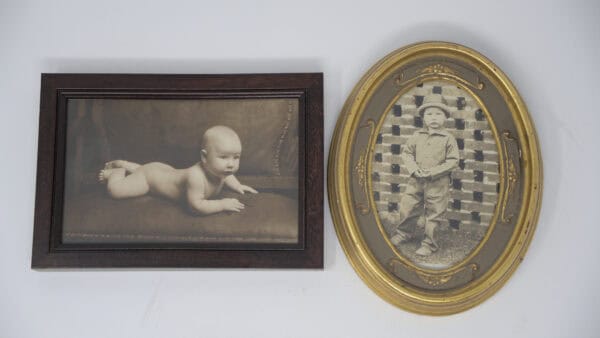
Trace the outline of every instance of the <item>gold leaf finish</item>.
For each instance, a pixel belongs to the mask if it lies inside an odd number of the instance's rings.
[[[448,66],[440,64],[434,64],[420,69],[415,75],[407,79],[402,71],[394,80],[394,84],[399,87],[403,87],[414,81],[424,81],[430,79],[449,79],[470,87],[480,90],[484,89],[484,84],[478,76],[477,78],[477,82],[473,82],[466,79],[456,70]]]
[[[404,269],[413,271],[420,279],[429,285],[436,287],[445,284],[451,280],[455,276],[461,274],[468,269],[471,273],[468,279],[472,280],[475,278],[475,274],[479,269],[479,265],[472,263],[450,272],[428,272],[421,270],[416,270],[411,267],[400,260],[393,258],[388,261],[388,266],[391,271],[395,271],[395,266],[402,266]]]
[[[509,131],[503,131],[502,136],[503,146],[505,158],[507,159],[507,181],[506,188],[504,194],[501,209],[502,207],[502,216],[501,218],[504,223],[510,223],[514,215],[512,214],[507,214],[507,206],[509,199],[512,195],[514,191],[515,186],[519,179],[519,175],[517,171],[513,155],[510,155],[514,152],[508,152],[508,147],[515,147],[517,153],[521,153],[518,150],[518,146],[515,139],[511,135]]]
[[[371,151],[367,148],[366,150],[362,150],[358,160],[354,167],[354,171],[356,172],[358,179],[358,183],[362,190],[365,196],[366,202],[356,202],[355,205],[356,207],[362,215],[366,215],[370,213],[371,209],[369,201],[369,192],[367,183],[368,179],[367,164]],[[368,120],[366,124],[358,128],[360,129],[365,128],[369,128],[369,138],[373,137],[375,122],[372,120]]]
[[[451,68],[440,64],[435,64],[424,68],[419,72],[422,74],[435,74],[454,75],[458,75],[458,73]]]
[[[401,308],[418,313],[432,315],[446,315],[464,311],[477,305],[498,291],[508,280],[523,259],[533,235],[540,211],[542,186],[542,166],[536,133],[526,107],[516,89],[504,73],[491,61],[474,50],[457,44],[442,42],[427,42],[407,46],[391,53],[372,67],[355,87],[344,106],[333,136],[328,168],[328,188],[330,208],[337,236],[351,265],[367,285],[385,300]],[[491,122],[501,114],[504,121],[510,120],[510,133],[495,135],[497,145],[504,149],[499,153],[501,188],[498,198],[500,202],[494,213],[493,222],[511,221],[501,228],[501,232],[511,231],[508,237],[503,237],[501,248],[493,245],[497,239],[494,234],[484,240],[493,244],[485,247],[497,248],[484,264],[480,255],[468,257],[464,263],[443,271],[421,269],[402,262],[389,246],[389,241],[371,227],[377,227],[376,212],[369,204],[371,200],[371,151],[362,137],[360,148],[355,148],[358,129],[369,128],[369,145],[377,131],[368,119],[378,119],[385,111],[387,102],[378,102],[377,111],[371,111],[369,116],[364,115],[369,102],[380,93],[382,86],[391,92],[401,93],[407,86],[415,86],[425,80],[449,80],[476,90],[483,100],[495,95],[489,110],[494,114]],[[391,258],[405,265],[390,269]],[[370,215],[362,216],[360,225],[358,214],[363,214],[366,209]],[[355,206],[356,199],[360,199],[362,208]],[[356,194],[352,187],[356,185],[360,188]]]

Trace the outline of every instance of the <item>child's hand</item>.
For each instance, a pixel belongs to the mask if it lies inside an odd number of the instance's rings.
[[[236,189],[236,193],[237,192],[241,194],[245,194],[243,193],[248,192],[255,194],[256,194],[259,192],[257,191],[251,187],[246,185],[241,185]]]
[[[427,178],[431,177],[431,175],[429,171],[427,170],[420,169],[416,171],[415,171],[413,175],[417,178]]]
[[[221,204],[223,211],[230,211],[239,212],[244,209],[244,204],[243,204],[238,200],[234,198],[226,198],[221,200]]]

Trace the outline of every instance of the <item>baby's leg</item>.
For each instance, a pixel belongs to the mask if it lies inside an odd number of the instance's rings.
[[[145,195],[149,192],[149,186],[144,173],[143,170],[138,170],[127,176],[126,175],[126,168],[116,168],[112,169],[105,169],[100,172],[99,179],[107,182],[107,191],[112,198],[118,199],[134,197]]]
[[[140,164],[123,160],[115,160],[106,163],[104,169],[124,168],[127,172],[132,173],[138,168],[140,167]]]

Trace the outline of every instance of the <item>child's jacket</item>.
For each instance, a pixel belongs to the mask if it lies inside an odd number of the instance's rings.
[[[445,175],[449,175],[451,171],[457,167],[459,158],[459,152],[456,140],[450,133],[445,130],[437,130],[429,133],[425,128],[414,133],[409,139],[403,150],[401,157],[410,176],[419,169],[429,170],[431,174],[431,178],[435,179]]]

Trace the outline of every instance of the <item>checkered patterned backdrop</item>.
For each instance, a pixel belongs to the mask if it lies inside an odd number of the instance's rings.
[[[470,94],[455,85],[444,82],[431,81],[417,86],[401,97],[387,114],[377,139],[373,162],[373,184],[374,196],[380,217],[384,224],[393,224],[398,216],[397,211],[409,175],[401,160],[402,147],[415,131],[423,127],[423,122],[416,109],[422,104],[424,96],[433,93],[442,94],[451,110],[451,117],[445,121],[445,129],[453,134],[457,141],[460,153],[459,167],[452,172],[452,189],[446,217],[450,226],[457,229],[466,224],[488,226],[493,215],[498,197],[499,181],[499,158],[494,138],[484,113]]]

